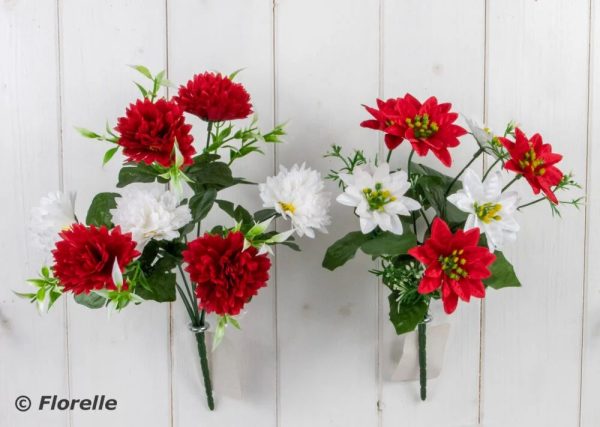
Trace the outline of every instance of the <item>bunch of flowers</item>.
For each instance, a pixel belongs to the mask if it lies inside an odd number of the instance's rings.
[[[113,129],[107,126],[105,134],[78,128],[83,136],[113,144],[103,157],[106,164],[120,149],[126,160],[119,173],[117,187],[124,191],[99,193],[94,197],[83,223],[75,215],[75,196],[58,193],[47,195],[33,212],[32,230],[36,240],[52,261],[50,265],[42,267],[40,277],[28,281],[36,288],[34,292],[18,294],[37,304],[40,310],[49,309],[61,295],[72,293],[76,302],[90,308],[106,308],[119,311],[128,306],[146,301],[171,302],[179,296],[190,318],[190,329],[196,337],[209,409],[215,409],[204,334],[208,329],[207,315],[216,316],[213,349],[220,343],[227,325],[240,328],[236,317],[269,280],[272,246],[280,244],[299,251],[293,235],[315,237],[315,230],[325,232],[330,220],[328,214],[329,201],[320,174],[305,166],[282,167],[280,173],[259,186],[257,194],[262,200],[264,208],[254,213],[218,196],[222,190],[241,184],[253,184],[242,178],[233,176],[231,165],[249,155],[262,152],[261,144],[279,143],[284,133],[281,125],[266,133],[259,131],[255,117],[244,127],[233,122],[248,118],[252,111],[250,96],[244,87],[230,76],[208,72],[194,76],[172,99],[159,96],[160,87],[171,85],[163,72],[153,75],[145,66],[133,67],[150,81],[149,87],[136,83],[143,97],[131,103]],[[206,229],[202,223],[215,206],[232,219],[227,223]],[[187,114],[195,115],[206,124],[202,145],[196,143]],[[279,217],[290,221],[291,227],[281,233],[270,228],[272,221]]]
[[[324,268],[334,270],[353,258],[358,250],[378,260],[379,268],[371,270],[389,289],[390,320],[399,335],[418,329],[421,399],[426,400],[426,324],[430,319],[428,312],[432,300],[441,300],[446,314],[456,311],[459,299],[467,303],[472,298],[485,298],[487,289],[521,286],[512,266],[501,251],[515,240],[519,229],[518,216],[525,208],[544,201],[548,202],[553,214],[560,214],[559,206],[563,204],[579,206],[582,198],[559,200],[556,194],[578,186],[570,174],[564,174],[555,166],[563,159],[537,133],[529,137],[511,121],[500,136],[467,120],[470,132],[457,124],[458,114],[451,112],[451,103],[439,103],[434,96],[422,103],[409,93],[399,99],[377,100],[377,108],[364,106],[373,118],[362,122],[361,126],[383,132],[388,152],[386,162],[369,161],[360,149],[346,157],[338,145],[325,155],[341,161],[342,168],[331,170],[328,178],[338,182],[343,192],[336,198],[339,203],[352,207],[359,220],[360,230],[349,233],[328,248],[323,261]],[[473,138],[474,155],[456,176],[451,176],[413,161],[414,155],[425,156],[431,151],[445,167],[452,165],[451,148],[457,147],[468,132]],[[393,151],[406,140],[412,146],[405,170],[390,170],[389,164]],[[510,187],[522,177],[528,182],[536,198],[523,202],[520,194]],[[488,157],[489,166],[481,177],[473,167],[474,162],[483,156]]]

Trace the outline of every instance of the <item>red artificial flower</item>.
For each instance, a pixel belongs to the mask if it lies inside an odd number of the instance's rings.
[[[504,164],[505,168],[525,177],[531,186],[535,194],[539,194],[541,190],[553,203],[558,204],[558,200],[553,192],[552,187],[558,185],[562,179],[563,173],[557,168],[554,165],[562,159],[562,155],[553,153],[551,144],[543,144],[541,135],[535,134],[529,139],[519,128],[515,128],[515,143],[506,138],[499,138],[501,142],[512,158]]]
[[[416,153],[420,156],[426,156],[430,149],[437,158],[446,166],[451,166],[452,160],[448,149],[459,145],[459,137],[466,134],[466,130],[454,123],[458,117],[457,113],[450,112],[451,104],[447,103],[438,104],[436,97],[430,97],[422,104],[410,94],[406,94],[403,98],[390,99],[385,102],[377,100],[379,110],[366,107],[376,120],[364,121],[361,126],[384,131],[386,135],[385,139],[386,145],[390,150],[394,149],[405,139],[409,141]]]
[[[361,127],[363,127],[383,131],[385,134],[384,141],[388,149],[392,150],[398,147],[404,139],[405,131],[405,126],[399,125],[398,122],[398,115],[396,111],[397,99],[389,99],[386,101],[376,99],[378,109],[364,105],[363,105],[368,112],[375,118],[361,122]]]
[[[193,137],[190,133],[191,126],[185,123],[182,109],[175,102],[160,99],[155,102],[148,99],[137,100],[135,104],[130,104],[126,111],[126,116],[118,119],[118,123],[115,129],[121,134],[117,143],[123,147],[123,152],[129,162],[143,162],[149,165],[156,162],[165,167],[170,167],[175,161],[174,148],[176,144],[184,159],[184,164],[188,165],[193,163],[192,157],[196,152],[192,145]]]
[[[464,301],[468,302],[471,296],[481,298],[485,297],[485,288],[482,280],[490,276],[488,268],[494,261],[496,257],[485,247],[478,246],[480,231],[477,227],[467,231],[459,230],[453,235],[446,222],[439,218],[435,218],[433,223],[431,237],[422,245],[411,249],[407,252],[427,267],[418,288],[418,293],[425,294],[433,292],[440,288],[445,312],[449,314],[455,310],[458,302],[458,297]]]
[[[199,307],[209,312],[214,312],[220,315],[237,315],[248,301],[257,294],[259,289],[265,286],[269,278],[269,271],[271,263],[267,255],[257,255],[257,248],[251,247],[244,250],[244,235],[240,232],[231,232],[225,237],[207,234],[189,243],[187,248],[183,253],[183,258],[187,265],[186,270],[190,275],[191,280],[196,284],[196,295],[199,301]]]
[[[54,273],[66,291],[70,291],[76,294],[84,293],[89,294],[91,290],[108,289],[116,289],[111,276],[114,262],[116,258],[122,272],[131,261],[140,254],[135,248],[136,244],[131,237],[131,233],[123,234],[118,226],[110,231],[104,226],[98,228],[93,225],[87,227],[82,224],[76,224],[60,233],[62,239],[56,243],[56,248],[52,251],[55,262],[53,267]]]
[[[187,112],[197,116],[203,120],[211,122],[219,122],[246,118],[253,112],[249,94],[241,84],[233,82],[229,77],[209,72],[194,76],[185,86],[180,86],[178,93],[173,99]]]

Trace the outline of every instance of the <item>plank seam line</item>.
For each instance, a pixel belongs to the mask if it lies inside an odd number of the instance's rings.
[[[587,313],[587,302],[589,278],[588,269],[589,265],[588,261],[589,251],[589,215],[590,213],[589,200],[591,181],[590,177],[591,171],[591,146],[590,142],[592,138],[592,97],[593,79],[592,75],[593,65],[593,47],[594,43],[593,30],[593,22],[595,9],[593,5],[593,0],[589,0],[588,17],[588,24],[587,87],[587,118],[586,141],[586,159],[585,192],[586,200],[584,214],[584,238],[583,247],[584,251],[583,264],[583,271],[581,319],[580,357],[579,384],[578,421],[578,426],[581,427],[583,419],[583,383],[585,352],[585,340]]]
[[[477,385],[477,424],[481,426],[483,415],[483,386],[484,370],[485,348],[485,325],[486,321],[485,314],[485,301],[483,298],[480,303],[479,348],[478,384]],[[483,14],[484,26],[483,55],[483,122],[485,126],[488,121],[488,69],[489,39],[489,1],[485,0],[484,5],[484,16]],[[482,162],[483,169],[487,168],[487,162],[484,155]]]
[[[57,152],[58,170],[59,190],[64,193],[64,152],[63,129],[64,122],[63,111],[63,91],[64,87],[63,82],[62,51],[62,43],[63,39],[62,34],[62,0],[56,0],[56,43],[57,81],[57,94],[58,148]],[[71,372],[69,324],[69,308],[68,299],[63,303],[64,321],[65,354],[66,370],[67,394],[70,400],[71,396]],[[72,426],[72,414],[70,410],[67,419],[67,426]]]

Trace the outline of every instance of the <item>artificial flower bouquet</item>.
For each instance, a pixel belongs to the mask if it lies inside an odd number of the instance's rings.
[[[410,94],[400,98],[377,101],[377,108],[364,106],[373,118],[360,123],[363,127],[383,132],[388,154],[386,162],[369,161],[359,149],[349,156],[343,155],[341,147],[335,145],[326,156],[341,160],[341,168],[332,170],[327,178],[338,182],[343,192],[336,198],[340,204],[352,207],[359,220],[360,230],[349,233],[328,248],[323,261],[324,268],[334,270],[353,258],[359,249],[379,262],[378,268],[371,270],[389,290],[389,317],[398,335],[418,329],[420,393],[422,401],[426,399],[426,325],[431,319],[428,313],[431,301],[441,299],[446,314],[455,312],[459,299],[468,303],[471,297],[484,299],[487,288],[497,288],[521,286],[513,268],[502,252],[505,246],[515,240],[519,230],[518,215],[527,207],[544,201],[548,202],[552,212],[560,215],[559,204],[580,205],[581,197],[560,202],[556,194],[578,186],[570,174],[563,174],[556,166],[563,156],[553,152],[550,144],[544,143],[539,133],[529,137],[511,121],[501,136],[468,120],[469,132],[457,124],[458,115],[451,111],[451,103],[439,103],[434,96],[422,103]],[[413,161],[414,153],[422,157],[432,152],[445,168],[453,164],[449,149],[460,145],[460,138],[468,133],[473,137],[474,156],[457,175],[451,176]],[[394,150],[405,140],[412,146],[406,168],[402,170],[390,170],[389,162]],[[535,196],[531,201],[526,194],[523,198],[510,187],[521,178],[526,178]],[[482,176],[473,168],[474,161],[487,156],[489,165]]]
[[[75,216],[74,195],[51,192],[33,212],[32,230],[39,244],[53,260],[50,266],[42,267],[40,277],[28,281],[36,288],[34,292],[18,294],[37,304],[41,310],[49,309],[62,294],[72,293],[76,302],[90,308],[106,307],[110,310],[122,310],[131,303],[138,304],[145,301],[172,302],[179,296],[190,318],[190,329],[196,337],[208,405],[212,411],[214,404],[205,337],[208,328],[207,313],[216,315],[213,343],[214,349],[223,337],[226,326],[240,327],[236,316],[269,280],[271,246],[279,244],[299,250],[292,234],[315,236],[314,230],[326,231],[329,200],[319,173],[303,165],[282,170],[259,186],[259,191],[243,178],[233,176],[231,165],[247,156],[260,152],[263,143],[279,143],[284,132],[281,125],[266,133],[259,131],[255,118],[245,127],[236,126],[234,121],[247,118],[253,111],[249,95],[241,84],[234,82],[235,74],[228,76],[208,72],[196,75],[171,99],[159,96],[160,88],[170,85],[163,72],[154,75],[144,66],[133,67],[150,81],[149,87],[136,83],[143,97],[130,105],[112,130],[108,125],[104,134],[78,129],[84,137],[103,141],[112,145],[103,158],[106,164],[120,148],[126,160],[119,173],[117,187],[123,191],[100,193],[94,197],[83,224]],[[242,184],[262,197],[264,209],[252,214],[243,207],[218,197],[221,190]],[[226,223],[207,229],[201,224],[215,205],[231,219]],[[201,144],[195,144],[186,113],[196,116],[207,125]],[[268,227],[277,216],[291,221],[292,228],[280,233]]]

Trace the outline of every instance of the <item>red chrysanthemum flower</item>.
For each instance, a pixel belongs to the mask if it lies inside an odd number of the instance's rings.
[[[388,149],[392,150],[399,146],[404,139],[405,131],[405,126],[398,124],[398,116],[396,108],[397,103],[397,99],[389,99],[385,101],[377,98],[377,108],[375,108],[363,105],[368,112],[375,118],[361,122],[361,127],[363,127],[381,131],[385,133],[384,141]]]
[[[220,315],[237,315],[248,301],[257,294],[259,289],[265,286],[269,278],[269,271],[271,263],[267,255],[257,255],[257,248],[251,247],[244,250],[244,235],[240,232],[230,232],[225,238],[219,235],[207,234],[189,243],[187,250],[183,251],[183,258],[187,265],[186,269],[196,286],[196,295],[199,301],[199,307],[209,312],[214,312]]]
[[[185,86],[180,86],[178,93],[173,99],[187,112],[197,116],[203,120],[211,122],[219,122],[246,118],[253,112],[249,94],[241,84],[233,82],[229,77],[209,72],[194,76]]]
[[[117,143],[123,147],[123,152],[129,162],[143,162],[149,165],[156,162],[165,167],[170,167],[175,161],[174,149],[176,142],[184,160],[184,164],[188,165],[193,163],[192,157],[196,152],[192,145],[193,137],[190,133],[191,126],[185,123],[182,109],[175,102],[160,99],[153,103],[150,99],[138,100],[127,108],[125,117],[119,118],[115,129],[121,134]]]
[[[385,139],[386,145],[390,150],[395,148],[405,139],[409,141],[416,153],[420,156],[426,156],[430,149],[445,166],[451,166],[452,160],[448,149],[459,145],[459,137],[466,134],[466,130],[454,123],[458,117],[457,113],[450,112],[451,104],[447,103],[438,104],[436,97],[430,97],[422,104],[410,94],[406,94],[403,98],[391,99],[385,102],[378,100],[378,110],[366,107],[375,119],[362,122],[361,126],[384,131],[386,135]]]
[[[57,242],[53,254],[55,262],[53,267],[54,273],[64,287],[65,291],[70,291],[76,294],[87,293],[93,290],[106,289],[116,289],[111,276],[115,257],[122,272],[135,257],[141,254],[135,249],[136,244],[131,237],[131,233],[123,234],[119,226],[110,231],[104,226],[98,228],[93,225],[87,227],[82,224],[74,224],[72,227],[60,233],[61,240]]]
[[[562,155],[553,153],[551,144],[544,144],[541,135],[535,134],[529,139],[519,128],[515,128],[515,143],[506,138],[499,138],[501,142],[512,158],[504,164],[505,168],[525,177],[531,186],[535,194],[539,194],[541,190],[556,205],[558,201],[553,191],[552,187],[558,185],[563,177],[563,173],[557,168],[554,165],[562,159]]]
[[[433,223],[431,236],[423,245],[410,249],[408,253],[425,265],[426,268],[417,291],[422,294],[427,294],[435,291],[441,287],[441,294],[445,312],[451,314],[456,308],[459,296],[463,301],[469,302],[470,297],[484,298],[485,294],[485,288],[482,280],[490,276],[488,268],[495,260],[495,255],[490,252],[487,247],[478,246],[480,232],[478,228],[474,228],[467,231],[459,230],[453,235],[446,223],[441,218],[436,218]]]

